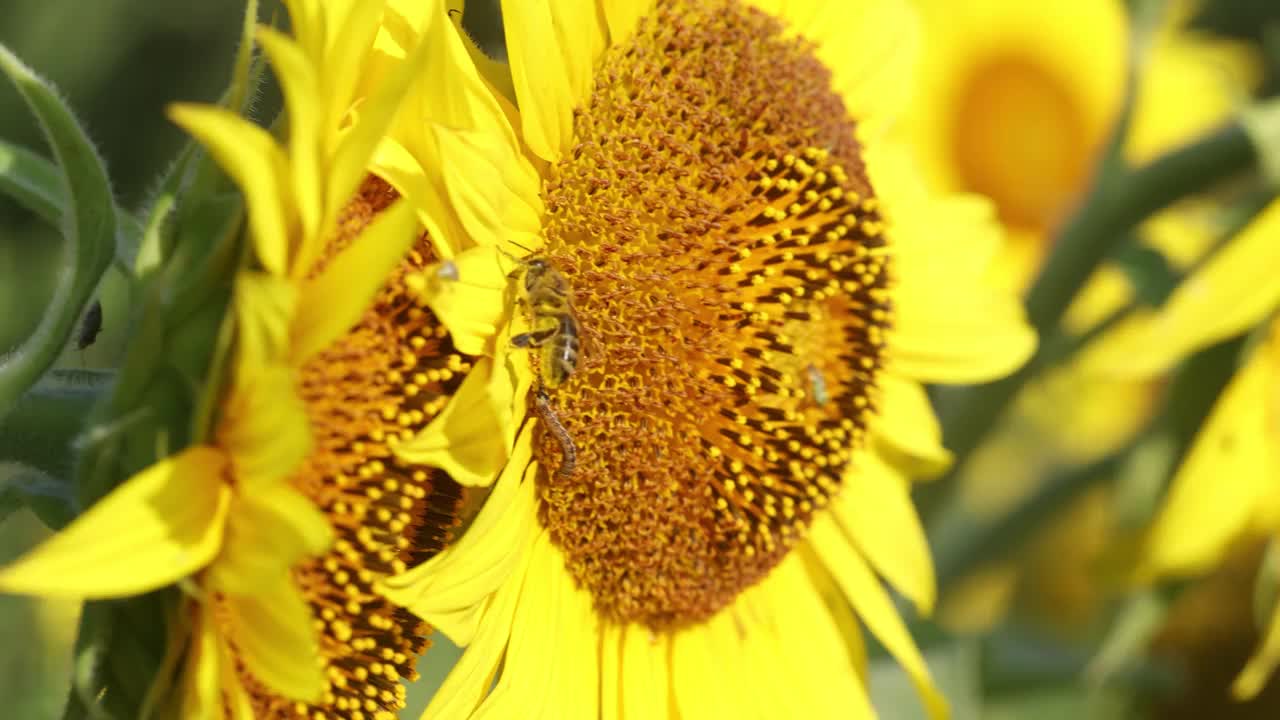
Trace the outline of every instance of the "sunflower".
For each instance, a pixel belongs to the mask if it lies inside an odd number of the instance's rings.
[[[999,276],[1013,288],[1026,289],[1047,256],[1055,233],[1086,189],[1094,163],[1121,112],[1131,51],[1130,20],[1123,0],[1023,2],[994,0],[958,3],[941,0],[914,0],[924,19],[926,37],[921,76],[902,127],[935,189],[984,193],[992,199],[1010,240],[996,262]],[[979,518],[992,518],[1031,493],[1056,466],[1089,463],[1132,442],[1158,409],[1160,378],[1119,377],[1102,371],[1092,360],[1094,347],[1108,343],[1111,334],[1105,334],[1074,360],[1048,369],[1022,392],[1009,419],[969,465],[962,479],[964,510]],[[1258,79],[1258,63],[1242,45],[1200,37],[1185,28],[1193,3],[1177,2],[1170,6],[1142,56],[1124,160],[1143,163],[1228,119]],[[1077,627],[1090,618],[1109,588],[1097,573],[1103,552],[1117,538],[1107,488],[1097,488],[1062,513],[1017,561],[986,568],[949,595],[943,618],[970,629],[995,622],[1013,599],[1036,608],[1055,624]],[[1177,270],[1185,270],[1209,249],[1220,235],[1206,201],[1190,200],[1145,222],[1137,240]],[[1108,262],[1092,276],[1063,319],[1064,332],[1080,337],[1139,298],[1130,271]]]
[[[870,717],[861,621],[906,668],[934,718],[947,709],[883,582],[927,613],[935,601],[930,557],[902,468],[937,471],[950,461],[920,382],[971,382],[1005,374],[1025,360],[1036,342],[1012,296],[984,282],[998,238],[989,204],[979,198],[929,196],[904,157],[882,139],[910,81],[916,29],[910,8],[893,0],[845,2],[593,2],[503,3],[513,99],[490,91],[503,83],[476,72],[461,36],[442,28],[421,42],[451,60],[426,82],[379,152],[377,172],[420,206],[424,223],[453,247],[454,279],[423,285],[423,299],[454,334],[493,357],[491,386],[508,388],[514,409],[500,433],[515,444],[475,522],[456,544],[421,566],[383,583],[389,595],[468,648],[426,711],[430,718],[496,713],[501,717]],[[395,449],[402,460],[421,460],[426,449],[406,442]],[[531,351],[519,346],[533,335],[547,342]]]
[[[929,40],[923,57],[921,79],[903,127],[932,183],[943,190],[981,192],[992,199],[1011,240],[999,263],[1013,286],[1026,286],[1047,252],[1050,235],[1085,188],[1093,163],[1120,112],[1130,55],[1129,20],[1123,0],[1054,0],[1028,4],[1013,0],[981,0],[960,4],[939,0],[917,0]],[[1244,46],[1195,36],[1182,28],[1193,4],[1178,1],[1158,28],[1138,77],[1133,124],[1125,148],[1126,160],[1139,163],[1190,139],[1224,120],[1259,77],[1257,63]]]
[[[219,107],[176,106],[170,115],[206,147],[244,191],[253,260],[235,275],[232,310],[235,340],[217,419],[209,438],[134,475],[50,541],[0,573],[0,591],[96,598],[122,597],[181,581],[188,591],[183,613],[189,632],[182,672],[166,711],[179,718],[258,717],[391,718],[404,702],[402,679],[415,677],[414,662],[428,645],[423,621],[375,592],[378,581],[422,562],[446,544],[458,519],[464,473],[401,460],[391,452],[397,443],[419,438],[467,438],[453,406],[484,404],[484,389],[465,385],[476,358],[459,351],[438,319],[418,301],[417,283],[436,269],[436,249],[418,228],[413,207],[367,170],[372,153],[425,58],[422,52],[401,58],[397,71],[386,74],[380,36],[392,12],[377,2],[288,1],[294,38],[263,28],[258,35],[282,84],[289,118],[288,143],[281,146],[263,129]],[[489,462],[500,463],[503,448],[495,443]]]
[[[1108,347],[1112,370],[1138,375],[1165,371],[1186,354],[1257,327],[1258,340],[1245,348],[1239,369],[1223,391],[1176,474],[1164,505],[1145,541],[1145,560],[1138,574],[1143,577],[1202,574],[1218,565],[1237,542],[1280,534],[1280,490],[1274,482],[1280,474],[1277,395],[1280,390],[1280,322],[1273,317],[1280,305],[1280,286],[1274,282],[1274,269],[1280,261],[1280,248],[1274,240],[1280,231],[1280,203],[1274,202],[1243,231],[1175,291],[1158,314],[1127,332]],[[1232,686],[1238,697],[1256,695],[1280,660],[1280,610],[1275,609],[1262,643]]]

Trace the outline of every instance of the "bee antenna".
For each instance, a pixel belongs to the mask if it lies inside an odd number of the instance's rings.
[[[508,240],[509,243],[523,250],[527,253],[533,254],[531,253],[535,252],[530,248],[527,247],[516,241],[512,240]]]

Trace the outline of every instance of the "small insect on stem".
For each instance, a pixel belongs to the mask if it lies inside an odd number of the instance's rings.
[[[562,462],[555,475],[562,480],[571,476],[576,466],[577,452],[574,442],[555,412],[550,403],[550,398],[542,388],[537,388],[535,392],[535,406],[538,413],[550,431],[560,442],[562,453]]]
[[[103,313],[100,301],[96,300],[89,306],[82,320],[76,339],[77,350],[83,351],[94,343],[103,326]]]

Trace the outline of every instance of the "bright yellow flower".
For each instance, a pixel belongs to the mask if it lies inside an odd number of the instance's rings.
[[[415,677],[414,663],[427,645],[425,624],[376,593],[376,582],[423,561],[444,546],[457,519],[462,490],[443,469],[398,460],[390,451],[397,442],[444,435],[437,420],[447,416],[474,359],[459,352],[435,316],[416,302],[414,288],[436,252],[418,230],[412,206],[367,172],[371,156],[424,58],[413,54],[388,75],[375,41],[390,14],[382,0],[295,0],[288,2],[295,38],[262,28],[258,36],[281,82],[288,112],[288,142],[281,146],[264,130],[224,109],[176,106],[171,116],[204,144],[244,191],[254,267],[238,271],[233,287],[234,341],[225,391],[211,437],[140,472],[31,555],[0,572],[0,591],[105,598],[138,594],[191,577],[187,610],[191,640],[169,713],[180,718],[390,717],[403,705],[402,679]]]
[[[491,93],[456,33],[437,31],[423,42],[453,64],[425,81],[415,110],[403,116],[379,156],[380,174],[421,205],[424,223],[453,247],[449,279],[424,285],[423,294],[459,343],[493,356],[491,387],[512,452],[474,524],[458,543],[422,566],[385,583],[390,595],[468,648],[427,711],[427,717],[830,717],[870,717],[860,619],[909,672],[934,718],[947,710],[882,581],[928,612],[934,603],[933,567],[901,466],[938,471],[950,460],[920,382],[971,382],[1005,374],[1026,359],[1035,343],[1015,301],[983,280],[998,239],[987,203],[972,197],[931,198],[881,137],[911,80],[916,25],[909,8],[896,0],[841,2],[604,2],[561,0],[548,3],[503,3],[514,104]],[[583,345],[576,371],[535,409],[541,355],[512,345],[531,320],[508,273],[526,267],[530,250],[564,276]],[[439,451],[412,441],[396,448],[404,461],[427,461]]]
[[[1176,475],[1166,503],[1148,537],[1142,575],[1199,574],[1219,564],[1234,542],[1245,538],[1280,534],[1280,490],[1275,481],[1280,475],[1280,360],[1280,322],[1270,318],[1280,306],[1280,284],[1275,282],[1275,268],[1280,266],[1280,203],[1274,203],[1173,293],[1161,311],[1147,322],[1134,326],[1108,347],[1112,370],[1137,374],[1163,372],[1184,355],[1262,324],[1261,340],[1246,350],[1240,368],[1218,399]],[[1263,643],[1236,681],[1234,692],[1248,698],[1259,690],[1280,659],[1280,612],[1278,608]]]
[[[1008,250],[999,262],[1013,284],[1020,287],[1030,281],[1048,249],[1048,240],[1085,189],[1096,155],[1103,146],[1120,111],[1130,54],[1129,21],[1123,0],[1051,0],[1029,3],[1012,0],[977,0],[960,4],[946,0],[914,0],[923,14],[926,38],[919,84],[903,126],[932,182],[943,190],[979,192],[991,197],[1010,235]],[[1152,41],[1149,54],[1138,75],[1133,125],[1125,150],[1128,161],[1143,162],[1223,122],[1258,78],[1257,63],[1243,46],[1199,37],[1180,29],[1192,3],[1177,2]]]

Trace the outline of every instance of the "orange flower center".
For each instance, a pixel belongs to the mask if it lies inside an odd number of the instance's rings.
[[[542,468],[540,518],[564,553],[572,576],[592,593],[600,615],[665,630],[707,618],[768,573],[804,532],[812,513],[837,492],[852,450],[863,442],[891,313],[886,235],[851,120],[810,42],[786,34],[780,21],[734,0],[694,2],[660,2],[629,42],[609,50],[597,72],[594,92],[575,116],[575,145],[546,175],[545,259],[565,277],[583,341],[578,366],[565,383],[548,389],[554,421],[540,422],[534,450]],[[577,450],[573,469],[566,468],[567,438]]]
[[[1082,186],[1095,148],[1069,85],[1036,62],[1014,56],[993,58],[972,69],[958,96],[951,145],[964,188],[989,196],[996,203],[1001,220],[1008,225],[1039,236],[1050,229]]]

